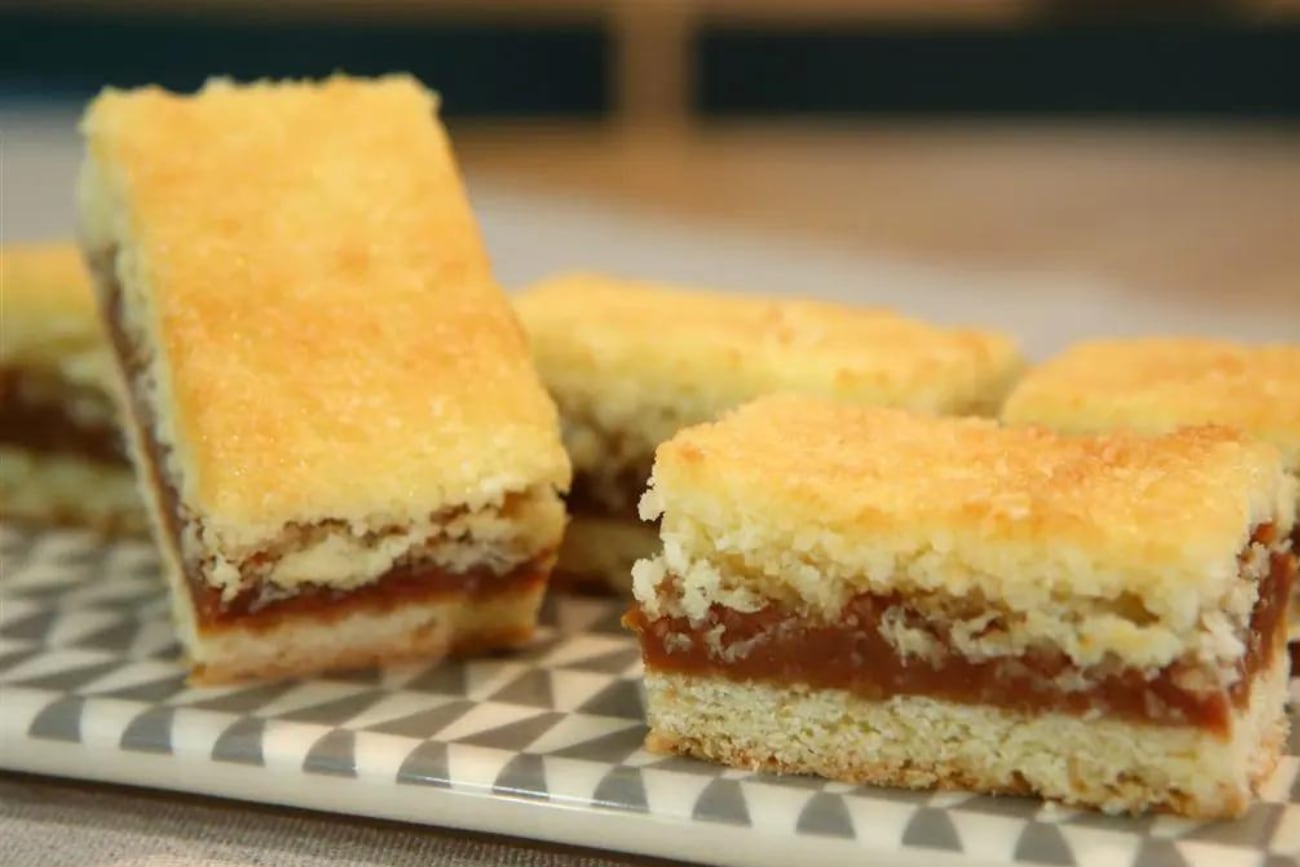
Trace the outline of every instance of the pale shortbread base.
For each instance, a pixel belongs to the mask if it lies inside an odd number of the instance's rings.
[[[574,516],[569,523],[558,557],[557,565],[552,580],[554,585],[563,589],[607,589],[630,599],[632,588],[631,569],[636,560],[653,555],[660,545],[657,529],[652,525],[624,519]]]
[[[1284,710],[1287,679],[1286,654],[1278,654],[1278,662],[1255,684],[1250,705],[1236,720],[1228,740],[1189,728],[1164,727],[1103,719],[1088,720],[1056,713],[1024,714],[921,697],[895,697],[885,701],[867,701],[843,691],[732,682],[718,678],[647,672],[648,749],[680,753],[743,768],[781,773],[810,773],[848,782],[912,788],[958,788],[984,792],[1033,795],[1113,813],[1165,810],[1199,818],[1236,817],[1247,808],[1258,785],[1275,767],[1289,727]]]
[[[212,684],[251,679],[292,677],[322,672],[366,668],[408,659],[435,662],[448,655],[517,647],[531,640],[545,584],[475,600],[454,596],[422,602],[407,603],[389,612],[357,611],[336,619],[320,620],[310,616],[288,618],[271,628],[224,629],[218,632],[195,632],[193,618],[177,612],[177,619],[189,633],[184,640],[192,666],[191,681],[197,684]]]
[[[42,454],[10,446],[0,446],[0,516],[31,522],[85,527],[107,534],[142,536],[148,534],[148,520],[137,492],[134,477],[129,468],[107,464],[70,455]]]

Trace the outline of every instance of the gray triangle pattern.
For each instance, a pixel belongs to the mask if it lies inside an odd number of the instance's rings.
[[[465,700],[453,700],[446,704],[413,714],[363,727],[367,731],[422,739],[433,738],[441,731],[475,707],[475,703]]]
[[[962,847],[957,831],[951,820],[943,810],[923,807],[911,819],[903,835],[902,841],[905,846],[921,847],[955,851],[961,851]]]
[[[185,703],[190,707],[203,710],[209,710],[242,715],[256,712],[295,688],[297,684],[291,681],[274,683],[260,684],[247,689],[240,690],[215,697]]]
[[[1030,822],[1021,833],[1014,854],[1016,860],[1049,865],[1063,865],[1071,867],[1076,863],[1072,850],[1057,826],[1038,822]]]
[[[146,683],[114,690],[99,694],[106,697],[157,704],[168,702],[186,690],[187,675],[181,673],[158,680]]]
[[[1174,841],[1166,839],[1147,838],[1141,846],[1133,864],[1143,867],[1189,867],[1187,862],[1178,851]]]
[[[161,706],[148,708],[129,723],[120,740],[120,748],[128,751],[161,754],[172,754],[172,731],[175,709],[171,707]]]
[[[345,777],[355,777],[357,773],[355,753],[355,732],[343,729],[335,729],[322,736],[310,749],[304,760],[303,769],[305,773]]]
[[[639,720],[644,718],[640,688],[636,681],[626,680],[617,680],[589,699],[579,708],[580,712],[597,715]]]
[[[642,776],[639,770],[621,765],[614,768],[601,780],[593,794],[593,802],[598,806],[619,811],[645,813],[649,809],[647,797]]]
[[[28,729],[28,736],[34,739],[62,741],[77,743],[81,742],[81,722],[84,711],[85,699],[79,696],[63,696],[42,709],[33,720]]]
[[[443,664],[433,666],[404,686],[405,690],[464,697],[468,695],[468,680],[464,664],[456,661],[450,661]]]
[[[74,643],[74,646],[123,653],[129,650],[139,634],[140,630],[138,622],[127,620],[110,626],[90,635],[83,637]]]
[[[545,712],[535,716],[509,724],[479,732],[461,738],[456,742],[470,745],[504,750],[523,751],[530,744],[548,731],[566,715],[556,712]]]
[[[26,647],[0,655],[0,675],[9,670],[17,667],[21,664],[36,656],[42,652],[41,647]]]
[[[322,725],[340,726],[373,706],[385,693],[378,690],[366,691],[280,714],[278,718],[289,721]]]
[[[822,793],[818,793],[806,804],[799,817],[796,830],[800,833],[851,839],[856,837],[852,822],[842,797]]]
[[[71,693],[111,672],[119,669],[125,664],[123,660],[114,658],[107,660],[17,681],[14,685],[37,689],[42,689],[59,692]]]
[[[430,786],[440,788],[451,788],[451,780],[448,745],[444,742],[430,740],[420,744],[407,756],[398,772],[397,783],[402,784]]]
[[[264,765],[263,740],[266,725],[265,720],[257,717],[243,717],[232,723],[218,738],[213,747],[211,757],[213,761],[259,766]]]
[[[746,826],[751,824],[749,812],[743,791],[737,781],[729,779],[715,779],[700,794],[695,804],[692,816],[695,820]]]
[[[14,641],[43,642],[50,630],[52,625],[59,616],[59,612],[55,609],[42,609],[6,624],[0,628],[0,636]]]
[[[1282,818],[1286,808],[1285,804],[1256,802],[1245,815],[1235,821],[1210,823],[1196,827],[1182,838],[1230,846],[1250,846],[1259,840],[1270,840]]]
[[[647,730],[642,726],[637,726],[565,747],[550,753],[558,757],[581,759],[589,761],[613,764],[620,764],[643,747]]]
[[[162,594],[156,588],[142,592],[110,599],[102,600],[93,603],[93,607],[101,609],[115,610],[127,615],[134,614],[160,599]]]
[[[521,753],[511,760],[498,775],[493,787],[493,793],[504,796],[534,800],[549,800],[549,795],[546,770],[541,756]]]
[[[548,709],[555,707],[555,702],[550,673],[544,668],[530,668],[513,681],[502,688],[489,698],[494,701],[532,707]]]

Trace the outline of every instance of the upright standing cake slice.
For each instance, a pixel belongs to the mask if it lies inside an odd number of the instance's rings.
[[[494,280],[431,94],[405,76],[367,81],[336,77],[322,83],[209,84],[195,96],[175,96],[155,88],[102,94],[82,123],[87,145],[80,201],[83,241],[128,393],[134,449],[169,574],[180,632],[199,681],[286,675],[517,644],[528,638],[565,521],[561,499],[569,474],[553,405],[535,375],[522,331]]]
[[[111,398],[111,360],[87,276],[77,248],[72,243],[8,244],[0,249],[0,516],[30,521],[89,527],[103,532],[146,533],[146,519],[136,491],[129,461],[120,437]]]
[[[1285,599],[1296,570],[1284,541],[1294,522],[1295,490],[1272,447],[1225,428],[1203,427],[1151,439],[1129,434],[1069,439],[1039,428],[1001,428],[991,420],[939,418],[784,396],[759,399],[716,423],[687,429],[659,448],[643,513],[662,516],[663,554],[634,570],[636,603],[627,621],[641,635],[652,746],[740,766],[907,787],[949,786],[1041,796],[1115,812],[1162,808],[1202,817],[1238,815],[1278,758],[1286,734]]]
[[[1006,422],[1016,424],[1035,423],[1068,433],[1083,434],[1125,428],[1144,434],[1160,434],[1190,424],[1216,423],[1232,426],[1275,445],[1290,473],[1300,476],[1300,344],[1245,345],[1202,338],[1142,338],[1081,343],[1030,372],[1009,397],[1001,413]],[[1293,640],[1300,639],[1300,589],[1293,590],[1291,618]],[[1300,525],[1292,535],[1292,551],[1300,554]]]
[[[566,440],[576,473],[570,502],[573,517],[557,566],[557,581],[610,586],[627,593],[632,563],[658,546],[654,528],[636,521],[636,503],[645,486],[656,446],[686,425],[702,422],[759,395],[784,390],[823,395],[848,402],[890,405],[943,414],[994,413],[1023,362],[1012,340],[992,332],[934,326],[883,310],[799,299],[747,296],[576,274],[545,281],[515,299],[542,376],[559,405]]]

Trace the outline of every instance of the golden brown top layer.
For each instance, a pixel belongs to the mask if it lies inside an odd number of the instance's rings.
[[[89,282],[78,251],[72,243],[40,243],[36,244],[7,244],[0,248],[0,367],[17,367],[50,371],[80,384],[99,386],[104,375],[105,345]]]
[[[975,590],[1002,605],[1029,613],[1068,600],[1133,600],[1127,607],[1190,629],[1201,610],[1230,605],[1248,613],[1254,589],[1240,583],[1238,559],[1257,524],[1273,522],[1285,533],[1294,520],[1294,486],[1273,447],[1226,428],[1206,426],[1154,438],[1125,433],[1068,438],[1037,427],[1004,428],[989,420],[926,417],[892,409],[851,406],[804,397],[776,396],[757,400],[719,421],[684,430],[658,449],[651,490],[642,502],[643,518],[662,513],[667,567],[680,573],[700,562],[743,564],[761,596],[783,598],[795,591],[807,601],[833,609],[839,600],[818,595],[862,591],[967,595]],[[697,583],[700,588],[718,587],[704,576]]]
[[[543,377],[562,405],[596,405],[599,412],[614,413],[616,407],[631,425],[639,411],[658,404],[682,408],[687,421],[698,421],[761,394],[787,389],[857,402],[893,405],[934,412],[993,411],[1021,366],[1020,355],[1010,338],[988,331],[940,327],[904,318],[885,310],[799,299],[738,295],[616,279],[599,275],[573,274],[544,281],[515,299]]]
[[[1081,343],[1029,373],[1011,395],[1002,411],[1004,420],[1014,423],[1035,423],[1077,434],[1126,427],[1142,433],[1161,433],[1187,424],[1216,423],[1233,426],[1269,441],[1281,451],[1288,466],[1300,469],[1300,345],[1245,346],[1218,340],[1183,338],[1142,338]]]
[[[536,485],[567,485],[568,464],[558,440],[555,412],[531,365],[524,337],[493,277],[433,96],[408,76],[366,81],[337,76],[320,83],[210,83],[194,96],[177,96],[153,87],[128,92],[106,91],[92,103],[82,123],[88,151],[81,192],[82,231],[92,255],[113,254],[130,327],[153,353],[160,433],[173,450],[185,503],[232,528],[325,518],[405,517]]]

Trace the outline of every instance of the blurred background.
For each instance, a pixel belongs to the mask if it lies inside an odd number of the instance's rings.
[[[981,318],[1013,328],[1040,354],[1082,334],[1161,330],[1300,339],[1300,0],[314,0],[3,0],[0,4],[0,124],[3,130],[3,231],[8,240],[70,232],[76,114],[99,86],[153,83],[188,91],[215,73],[241,78],[411,71],[443,94],[444,109],[503,279],[517,284],[559,267],[602,267],[636,275],[884,302],[943,320]]]

